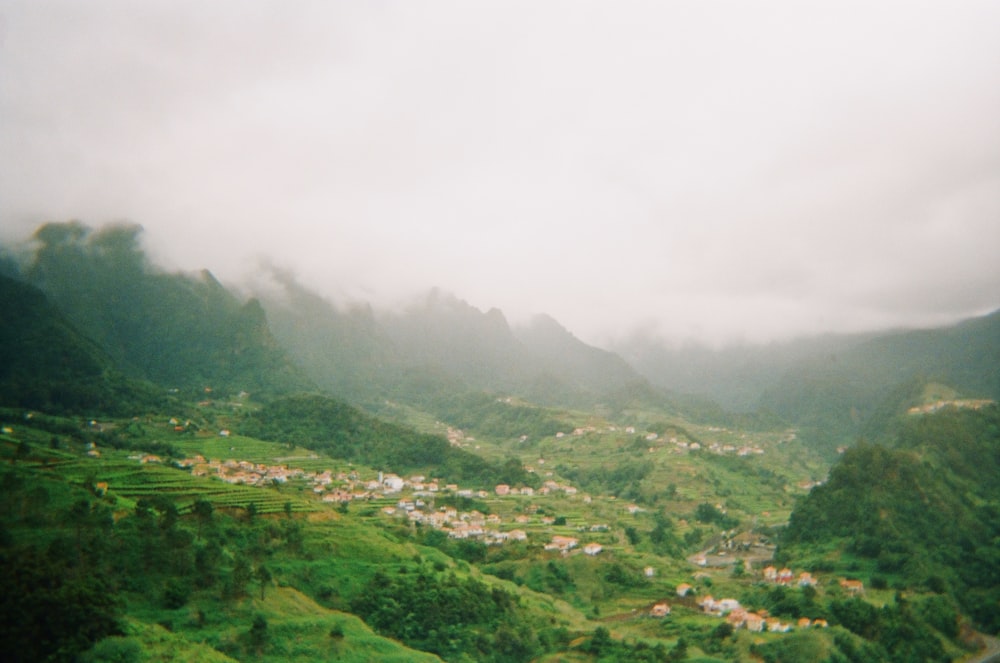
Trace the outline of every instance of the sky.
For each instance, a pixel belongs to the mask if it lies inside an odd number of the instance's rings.
[[[251,280],[266,260],[292,270],[303,283],[337,301],[362,300],[389,307],[437,286],[481,309],[500,308],[514,324],[544,311],[586,341],[601,344],[640,331],[674,342],[763,342],[821,333],[938,325],[1000,309],[1000,3],[993,0],[853,2],[743,1],[381,1],[349,2],[0,0],[0,238],[8,242],[27,237],[41,222],[79,219],[92,226],[124,221],[143,225],[146,250],[170,270],[209,269],[225,282]]]

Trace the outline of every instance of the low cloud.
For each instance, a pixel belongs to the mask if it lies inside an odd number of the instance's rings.
[[[285,6],[270,2],[43,3],[9,2],[0,11],[0,230],[7,239],[26,235],[41,221],[80,218],[94,225],[123,218],[144,225],[151,254],[168,267],[211,269],[226,279],[243,279],[263,255],[329,295],[389,302],[436,285],[483,309],[499,306],[514,320],[545,311],[587,340],[600,341],[642,326],[670,338],[693,337],[716,343],[888,326],[936,324],[1000,307],[1000,222],[1000,51],[995,45],[1000,9],[994,2],[842,4],[821,9],[794,3],[548,3],[331,3]]]

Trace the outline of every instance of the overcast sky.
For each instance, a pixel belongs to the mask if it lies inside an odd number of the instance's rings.
[[[80,219],[94,226],[122,219],[143,225],[148,251],[169,269],[209,268],[223,279],[243,279],[263,255],[294,270],[303,282],[334,297],[390,302],[435,285],[451,291],[480,309],[501,308],[512,321],[546,311],[591,343],[640,328],[674,339],[693,337],[711,342],[784,338],[798,334],[941,323],[1000,308],[1000,1],[802,2],[370,1],[354,2],[0,1],[0,236],[25,237],[42,221]]]

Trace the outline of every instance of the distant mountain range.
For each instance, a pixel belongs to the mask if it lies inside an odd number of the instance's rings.
[[[127,413],[131,407],[147,407],[158,399],[155,388],[149,384],[129,379],[117,369],[111,357],[96,343],[87,338],[61,313],[55,308],[41,291],[31,285],[0,275],[0,307],[5,318],[0,325],[0,405],[56,412],[89,413]]]
[[[515,394],[541,404],[591,407],[630,386],[647,382],[619,356],[584,344],[550,317],[540,315],[524,328],[512,328],[501,311],[494,309],[484,313],[448,293],[436,289],[400,313],[375,313],[370,306],[357,306],[343,310],[280,273],[275,276],[283,291],[257,294],[268,313],[274,333],[314,381],[333,392],[352,398],[398,397],[407,393],[419,400],[440,392],[473,390]]]
[[[6,280],[7,311],[18,310],[16,325],[5,320],[8,386],[33,369],[26,369],[23,356],[39,343],[49,349],[35,356],[55,356],[56,348],[76,348],[68,374],[54,377],[62,383],[114,369],[118,375],[172,389],[246,391],[260,398],[318,389],[357,404],[376,405],[392,399],[433,413],[455,408],[455,395],[482,393],[515,396],[539,406],[574,408],[608,415],[639,406],[702,421],[724,421],[735,412],[761,412],[771,424],[796,426],[814,442],[832,448],[864,434],[877,434],[885,418],[895,416],[920,397],[922,384],[945,383],[964,396],[1000,399],[1000,312],[944,329],[826,337],[767,346],[713,351],[697,348],[670,349],[655,340],[636,338],[609,351],[586,345],[549,316],[539,316],[523,327],[512,327],[500,310],[480,311],[451,294],[436,290],[399,312],[379,312],[365,304],[341,308],[275,269],[271,287],[242,295],[222,285],[207,270],[197,275],[167,274],[150,263],[138,244],[138,226],[110,226],[96,231],[76,222],[48,224],[36,231],[36,249],[13,276],[38,290]],[[31,318],[45,334],[19,335]]]
[[[23,279],[42,290],[83,335],[96,342],[125,374],[174,389],[189,390],[224,388],[266,395],[311,388],[311,383],[288,360],[270,331],[264,311],[256,300],[243,301],[224,287],[206,270],[195,276],[163,273],[150,263],[138,245],[139,226],[109,226],[96,232],[76,222],[44,225],[35,235],[39,246],[25,268]]]
[[[885,428],[883,418],[913,405],[927,383],[944,383],[965,396],[1000,400],[1000,311],[941,329],[897,331],[851,335],[832,335],[758,347],[733,348],[717,351],[700,348],[671,349],[650,339],[634,339],[615,348],[652,383],[665,388],[700,394],[734,410],[767,411],[808,430],[812,438],[838,445],[861,434],[877,436]]]

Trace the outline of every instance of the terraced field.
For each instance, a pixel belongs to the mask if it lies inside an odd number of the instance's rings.
[[[141,498],[165,495],[174,500],[180,513],[187,513],[196,499],[206,499],[216,508],[223,509],[245,508],[252,503],[259,514],[284,512],[286,502],[290,502],[294,512],[311,512],[324,508],[320,503],[305,499],[292,490],[281,492],[277,490],[230,484],[212,478],[192,476],[189,471],[155,463],[141,464],[135,460],[124,458],[95,459],[78,458],[58,463],[58,471],[73,483],[107,483],[108,494],[118,499],[119,506],[128,508]]]

